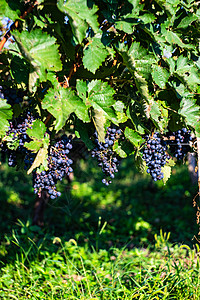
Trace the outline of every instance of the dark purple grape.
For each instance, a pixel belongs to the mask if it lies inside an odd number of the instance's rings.
[[[155,181],[160,180],[164,177],[162,172],[161,169],[166,163],[167,158],[169,158],[167,154],[166,153],[167,147],[165,141],[164,141],[160,138],[158,133],[156,132],[152,137],[148,135],[145,135],[146,142],[145,146],[143,150],[143,155],[142,157],[145,161],[148,168],[147,169],[147,173],[151,175],[153,180]]]
[[[34,192],[40,196],[42,191],[42,190],[46,190],[49,195],[51,199],[55,199],[60,196],[61,196],[61,193],[57,191],[56,186],[58,180],[62,180],[65,175],[69,175],[73,170],[71,166],[70,166],[73,162],[72,160],[68,158],[67,154],[66,149],[72,149],[71,138],[71,137],[67,138],[67,136],[63,136],[60,141],[56,142],[51,148],[50,146],[50,152],[48,158],[48,170],[44,171],[40,173],[36,172],[34,172],[33,180]]]
[[[105,177],[109,177],[113,179],[115,177],[114,173],[118,172],[119,159],[116,155],[112,148],[115,141],[116,140],[120,137],[122,133],[120,129],[118,131],[117,129],[108,127],[107,130],[105,138],[105,143],[99,142],[97,132],[94,133],[96,147],[91,151],[91,155],[93,158],[97,158],[99,168],[100,167],[101,167]],[[112,182],[110,181],[105,178],[101,181],[107,186]]]

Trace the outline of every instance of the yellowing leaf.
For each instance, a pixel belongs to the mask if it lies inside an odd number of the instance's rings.
[[[48,149],[44,148],[40,148],[40,150],[39,150],[35,159],[31,167],[27,172],[27,174],[30,174],[34,169],[38,167],[42,164],[43,164],[43,163],[46,158],[48,151]]]

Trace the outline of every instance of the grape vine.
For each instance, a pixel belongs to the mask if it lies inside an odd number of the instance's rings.
[[[91,0],[89,7],[87,1],[64,1],[58,0],[53,6],[46,2],[33,2],[9,0],[1,0],[0,20],[6,17],[14,22],[8,31],[1,23],[0,42],[0,129],[1,159],[6,156],[9,165],[24,169],[29,173],[33,172],[34,192],[41,197],[43,189],[54,199],[60,195],[56,188],[57,182],[72,172],[72,161],[69,157],[72,151],[72,138],[64,136],[71,134],[91,151],[92,157],[96,158],[104,174],[103,183],[109,185],[117,173],[120,160],[132,155],[136,160],[136,164],[146,165],[146,169],[154,181],[170,178],[172,162],[184,160],[187,152],[196,148],[190,146],[200,137],[200,113],[199,44],[196,31],[199,25],[199,8],[194,1],[189,1],[187,5],[180,0],[174,2],[156,1],[136,1],[124,0],[113,3],[107,1]]]

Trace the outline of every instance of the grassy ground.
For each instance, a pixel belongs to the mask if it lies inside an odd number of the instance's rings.
[[[0,219],[0,299],[133,299],[200,299],[199,284],[199,261],[198,228],[196,224],[196,212],[193,206],[193,199],[197,191],[197,187],[191,185],[186,166],[176,168],[171,178],[165,186],[160,183],[153,184],[148,176],[141,176],[135,169],[131,159],[123,163],[112,185],[105,187],[101,184],[101,175],[94,161],[86,162],[80,161],[75,170],[75,177],[70,188],[65,181],[59,188],[62,193],[61,198],[47,204],[45,215],[45,226],[41,228],[32,225],[31,221],[33,212],[34,198],[31,186],[31,178],[4,165],[0,165]]]

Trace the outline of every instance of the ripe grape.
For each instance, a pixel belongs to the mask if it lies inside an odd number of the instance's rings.
[[[0,86],[0,98],[5,99],[6,99],[8,104],[12,105],[21,103],[23,100],[24,92],[20,90],[17,90],[13,88],[2,86]]]
[[[1,151],[4,157],[8,156],[8,165],[11,167],[15,167],[17,163],[17,157],[23,157],[29,152],[24,146],[25,142],[29,142],[31,140],[30,139],[26,132],[27,129],[32,127],[32,125],[35,119],[31,113],[30,112],[26,112],[23,116],[16,118],[15,120],[9,121],[9,127],[7,132],[6,133],[7,138],[9,136],[10,141],[11,144],[16,142],[17,144],[16,148],[12,149],[8,146],[6,142],[1,143]]]
[[[164,178],[164,176],[161,168],[166,164],[166,160],[170,158],[169,157],[166,153],[167,147],[166,142],[164,141],[160,138],[158,132],[154,133],[152,137],[148,135],[145,136],[146,142],[145,146],[143,150],[143,155],[142,157],[145,161],[148,168],[147,169],[147,173],[149,173],[154,181],[160,180]]]
[[[187,128],[182,128],[182,129],[175,132],[170,132],[167,134],[168,140],[167,142],[169,146],[171,154],[179,160],[182,160],[186,154],[190,151],[191,147],[190,147],[189,143],[192,139],[191,135],[191,131],[186,129]]]
[[[102,170],[105,176],[102,181],[107,187],[112,181],[107,179],[109,176],[112,180],[115,176],[114,173],[118,172],[119,159],[115,152],[113,150],[113,146],[115,141],[119,138],[122,133],[120,129],[116,130],[118,129],[108,127],[107,130],[104,143],[100,142],[99,143],[97,131],[94,134],[96,147],[92,150],[91,155],[92,157],[96,157],[98,162],[98,166],[101,167]]]
[[[48,165],[47,164],[48,169],[43,171],[39,173],[39,172],[35,171],[33,177],[33,182],[34,192],[40,196],[42,191],[42,190],[46,190],[49,195],[51,199],[55,199],[62,194],[56,190],[56,185],[58,180],[62,180],[65,175],[69,175],[73,170],[71,166],[73,162],[68,156],[69,153],[72,148],[72,138],[65,135],[50,148],[50,152],[47,159]]]

